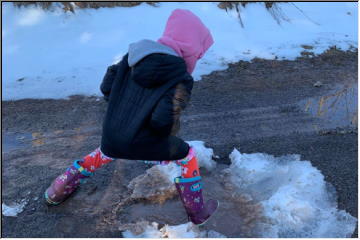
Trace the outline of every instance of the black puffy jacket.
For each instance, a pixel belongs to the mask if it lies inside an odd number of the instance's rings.
[[[190,97],[193,84],[193,79],[190,74],[186,71],[186,65],[183,59],[179,57],[167,54],[154,53],[145,57],[134,66],[129,68],[128,59],[128,54],[117,64],[109,67],[106,73],[100,88],[105,98],[109,101],[107,110],[103,125],[101,148],[102,152],[108,156],[116,158],[143,160],[175,160],[183,158],[187,155],[189,149],[189,145],[181,139],[175,136],[179,128],[181,111],[185,108]]]

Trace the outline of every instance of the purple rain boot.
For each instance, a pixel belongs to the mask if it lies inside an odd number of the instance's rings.
[[[92,175],[92,173],[87,171],[78,163],[82,160],[76,160],[65,172],[56,178],[50,186],[45,192],[44,196],[47,204],[50,205],[58,205],[69,197],[78,187],[85,179]]]
[[[201,178],[202,177],[198,176],[193,178],[186,178],[178,177],[174,179],[177,190],[179,193],[181,200],[188,215],[190,221],[197,225],[201,225],[206,223],[206,222],[217,209],[220,203],[216,200],[210,199],[204,205],[202,193],[202,187]]]

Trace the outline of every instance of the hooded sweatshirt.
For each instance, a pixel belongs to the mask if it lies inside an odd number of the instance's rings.
[[[177,9],[173,11],[168,20],[162,37],[157,41],[172,48],[177,54],[185,60],[187,67],[188,72],[191,74],[195,67],[197,61],[201,58],[214,42],[211,34],[209,30],[196,15],[194,15],[191,11],[182,9]]]
[[[148,55],[156,53],[165,54],[176,56],[178,56],[178,55],[172,48],[154,41],[145,39],[131,44],[129,46],[128,55],[129,53],[128,60],[128,65],[131,67],[135,66],[138,62]]]

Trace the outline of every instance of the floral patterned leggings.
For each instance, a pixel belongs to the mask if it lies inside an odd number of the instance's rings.
[[[93,173],[97,169],[116,159],[107,156],[101,151],[99,147],[92,152],[84,157],[82,162],[78,163],[87,171]],[[188,155],[185,158],[175,161],[177,165],[181,166],[182,178],[190,178],[195,177],[200,175],[198,164],[194,149],[190,148]],[[145,163],[159,165],[167,165],[172,161],[144,161]]]

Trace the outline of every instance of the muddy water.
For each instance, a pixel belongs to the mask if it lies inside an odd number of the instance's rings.
[[[266,221],[262,214],[262,207],[252,200],[250,196],[240,194],[235,192],[233,186],[229,185],[225,180],[221,170],[229,166],[220,164],[216,167],[216,172],[209,172],[204,169],[202,173],[204,187],[203,192],[205,200],[211,198],[218,199],[220,203],[219,209],[214,216],[203,226],[199,230],[216,231],[228,237],[259,237],[258,232],[259,223]],[[142,220],[159,223],[159,227],[166,224],[173,225],[183,224],[188,222],[186,213],[177,194],[173,197],[168,199],[161,204],[155,204],[145,200],[127,206],[119,212],[118,219],[120,224],[136,223]]]
[[[301,110],[320,120],[315,124],[313,126],[314,130],[325,129],[329,129],[349,127],[357,127],[358,119],[357,120],[358,106],[358,101],[357,97],[358,93],[358,88],[357,83],[350,83],[345,85],[336,85],[333,90],[325,95],[318,97],[309,98],[301,101],[298,104]]]
[[[31,147],[31,142],[33,139],[32,135],[29,133],[13,133],[7,132],[3,134],[2,143],[2,152],[4,153],[8,153],[11,151],[23,148],[30,147]]]

